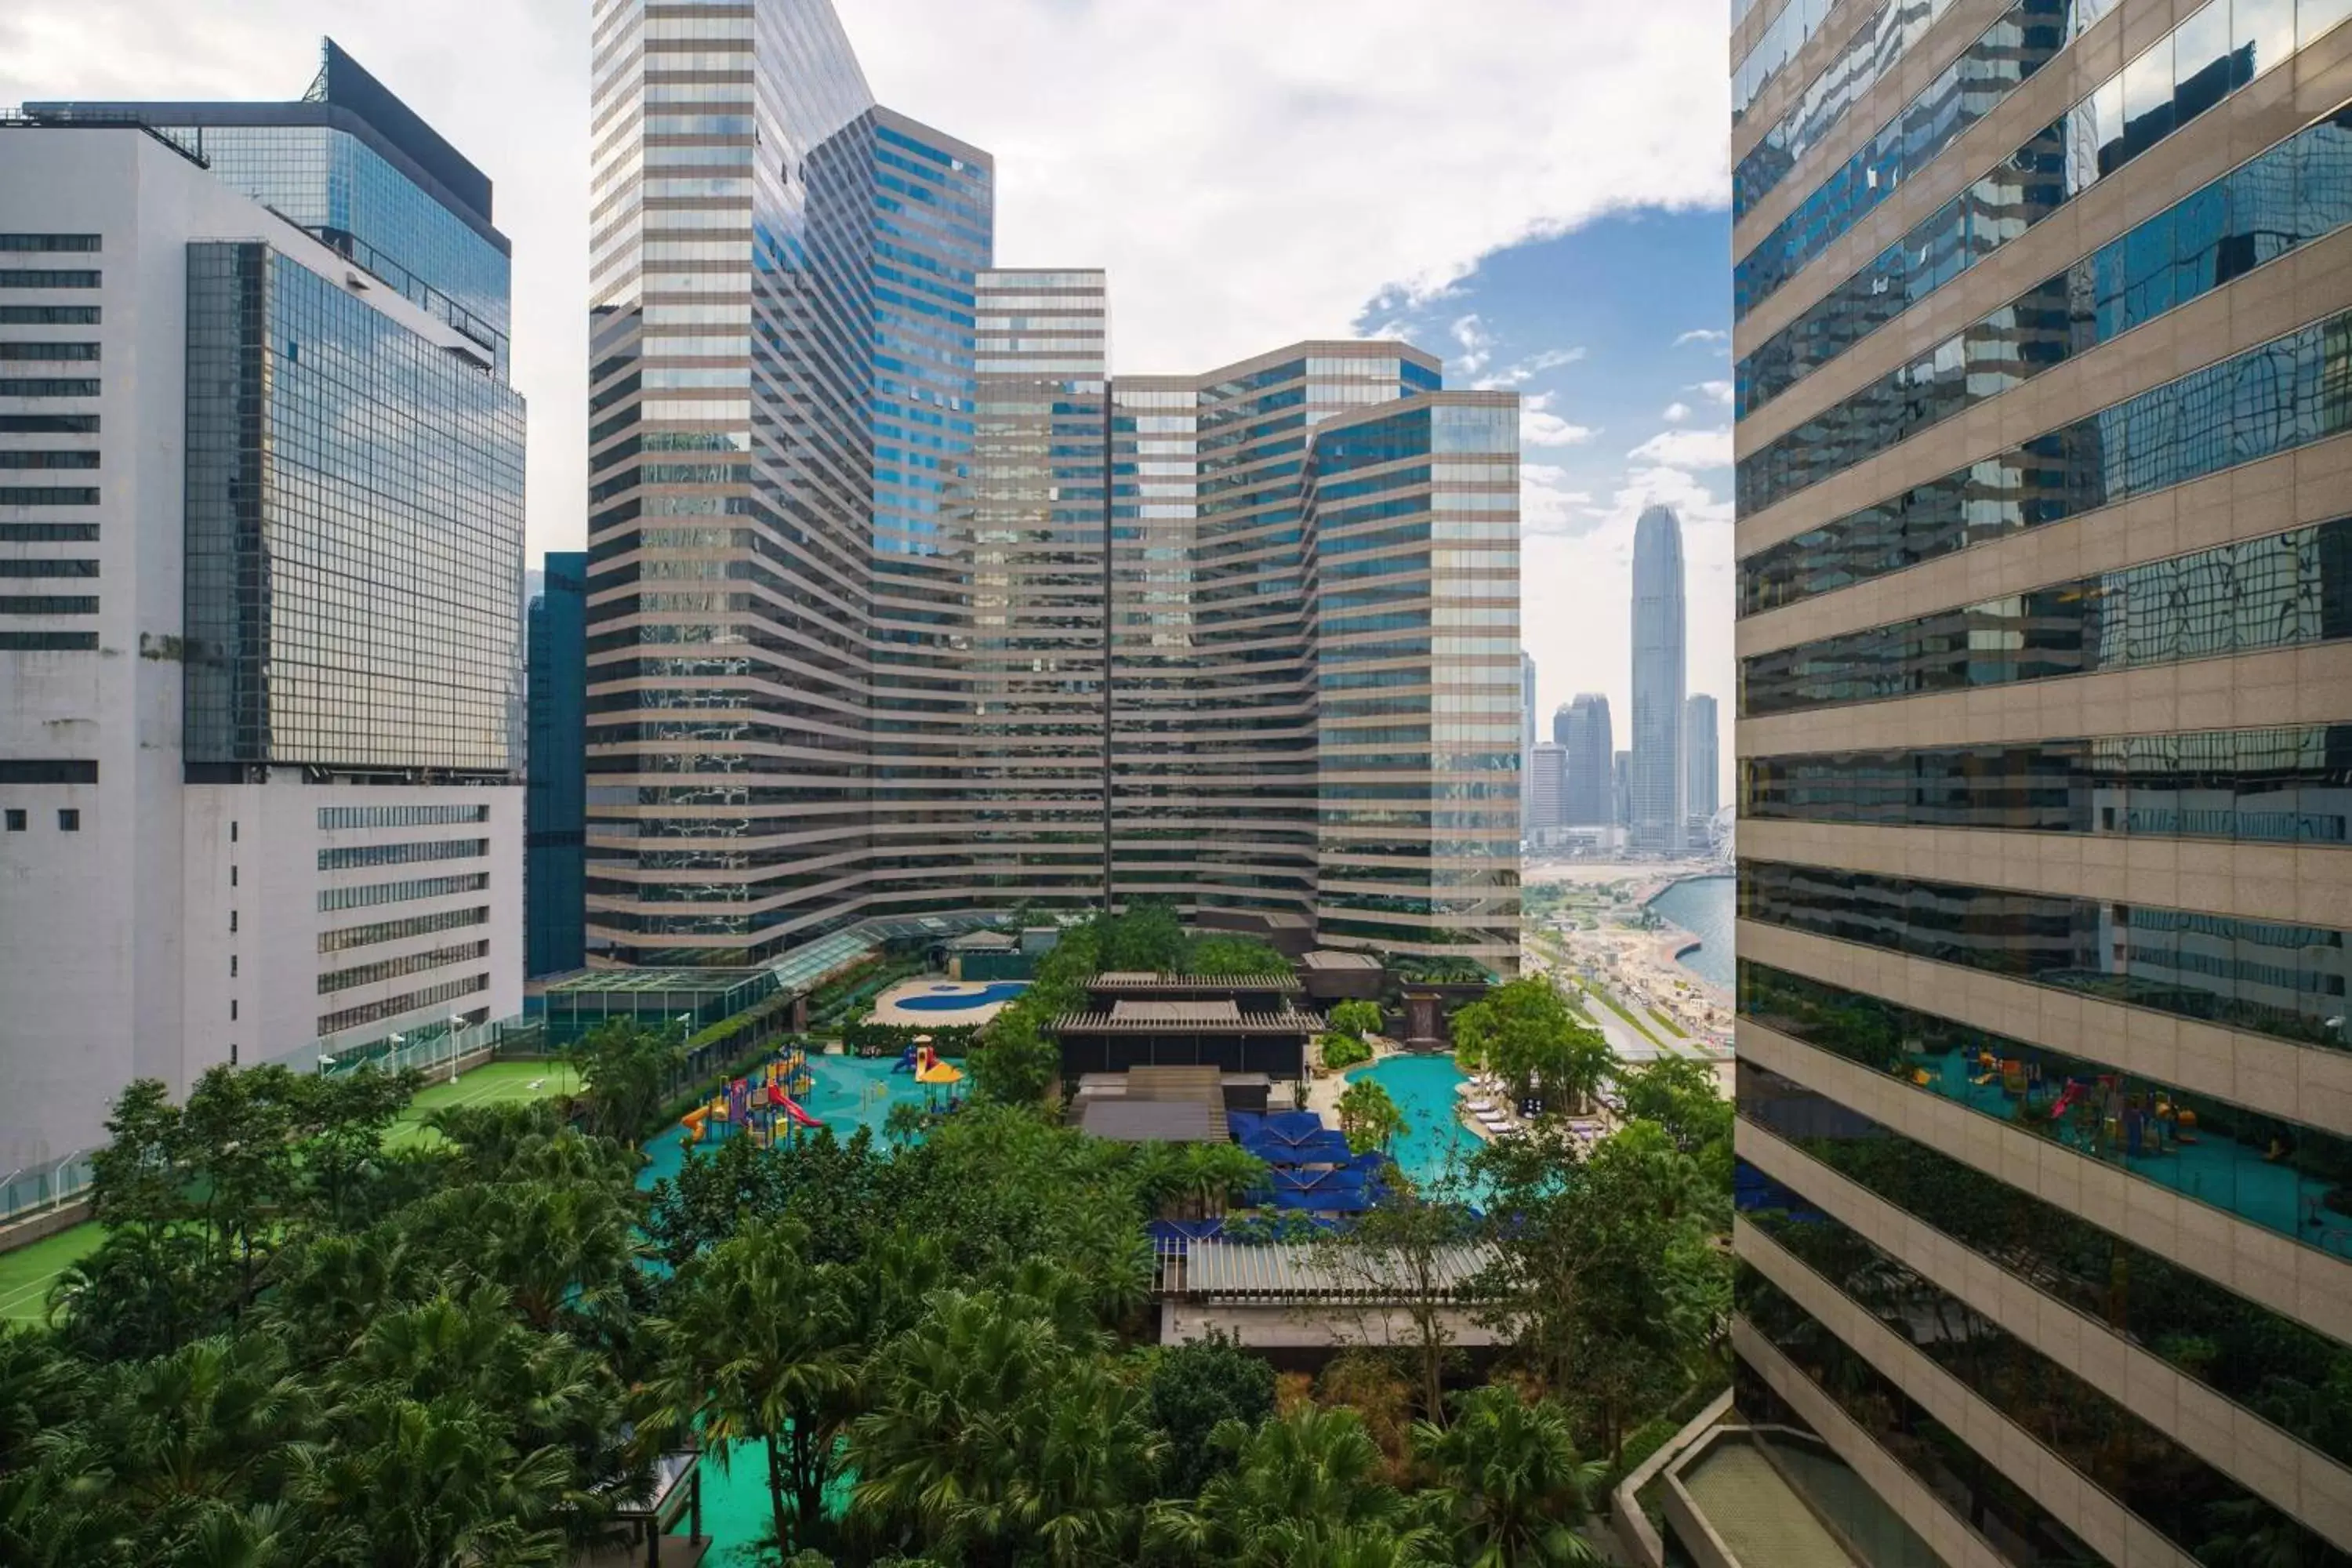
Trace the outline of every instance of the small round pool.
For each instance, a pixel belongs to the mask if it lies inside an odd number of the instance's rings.
[[[1029,983],[1024,981],[989,982],[977,990],[959,990],[904,995],[890,999],[890,1005],[908,1011],[947,1013],[967,1011],[1008,1002],[1026,990]]]

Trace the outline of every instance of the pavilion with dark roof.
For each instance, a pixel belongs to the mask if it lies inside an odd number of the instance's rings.
[[[1087,982],[1087,1005],[1054,1020],[1049,1030],[1059,1047],[1064,1083],[1076,1083],[1087,1074],[1124,1073],[1139,1067],[1210,1067],[1226,1074],[1262,1074],[1271,1079],[1297,1082],[1305,1077],[1307,1044],[1320,1024],[1315,1016],[1297,1008],[1298,981],[1287,972],[1273,976],[1214,976],[1108,972]]]

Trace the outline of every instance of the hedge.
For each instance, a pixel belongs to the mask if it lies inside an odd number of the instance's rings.
[[[918,1037],[927,1037],[942,1058],[960,1058],[969,1050],[979,1029],[973,1025],[915,1026],[882,1023],[862,1022],[846,1025],[842,1031],[843,1048],[852,1055],[868,1054],[895,1056],[916,1044]]]

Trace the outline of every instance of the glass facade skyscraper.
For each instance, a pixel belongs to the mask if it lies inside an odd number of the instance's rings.
[[[875,104],[829,4],[800,0],[719,7],[607,0],[596,9],[589,572],[589,947],[592,963],[755,963],[862,918],[1169,896],[1196,917],[1318,926],[1333,940],[1454,952],[1505,969],[1516,963],[1517,773],[1510,671],[1487,645],[1517,636],[1516,424],[1510,397],[1441,392],[1436,361],[1393,344],[1304,344],[1202,375],[1110,378],[1102,273],[993,268],[993,168],[989,154]]]
[[[1792,30],[1760,5],[1733,27],[1746,110],[1733,130],[1738,699],[1738,1402],[1745,1420],[1808,1428],[1917,1533],[1906,1560],[1957,1564],[2352,1563],[2352,5],[2343,0],[2046,0],[1869,8],[1848,0]],[[1852,1489],[1790,1478],[1832,1525],[1853,1518]]]
[[[585,552],[562,552],[545,555],[541,588],[530,601],[526,614],[528,766],[525,808],[525,975],[533,977],[580,969],[584,963]]]
[[[1637,519],[1633,563],[1631,759],[1629,779],[1631,844],[1635,849],[1662,854],[1679,853],[1685,847],[1683,734],[1686,659],[1686,627],[1685,563],[1679,520],[1670,508],[1651,505]]]

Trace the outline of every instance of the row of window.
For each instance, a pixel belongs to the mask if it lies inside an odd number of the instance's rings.
[[[1738,873],[1739,918],[2007,977],[2177,1016],[2337,1050],[2352,1049],[2352,1019],[2347,1016],[2352,968],[2346,931],[2276,921],[1759,860],[1742,860]]]
[[[58,759],[0,758],[0,784],[93,784],[99,782],[99,763],[92,759]]]
[[[489,882],[487,872],[467,875],[417,879],[352,887],[320,889],[317,896],[317,909],[321,913],[485,890]]]
[[[2007,244],[2020,237],[2146,147],[2179,122],[2180,104],[2166,116],[2147,114],[2127,123],[2119,140],[2113,130],[2125,118],[2120,76],[2035,133],[1995,167],[1834,287],[1735,366],[1735,418],[1743,418]],[[2269,0],[2268,46],[2257,42],[2263,30],[2253,26],[2224,72],[2190,73],[2189,110],[2193,114],[2225,74],[2232,86],[2277,60],[2291,42],[2292,17],[2282,0]]]
[[[28,268],[0,268],[0,288],[50,289],[96,289],[101,285],[101,274],[96,269]]]
[[[391,805],[318,807],[317,826],[323,830],[371,827],[429,826],[488,821],[489,808],[486,804]]]
[[[488,941],[478,941],[372,962],[319,974],[317,982],[318,994],[323,994],[487,957],[489,946]]]
[[[31,415],[0,414],[0,434],[98,434],[100,430],[100,416],[93,414],[35,414]],[[94,462],[71,466],[96,467]]]
[[[1806,154],[1827,139],[1859,100],[1891,74],[1909,51],[1948,11],[1951,0],[1887,0],[1831,55],[1805,89],[1734,168],[1733,216],[1736,224],[1778,186]],[[2081,0],[2071,17],[2061,8],[2041,3],[2030,13],[2044,31],[2057,26],[2068,38],[2084,29],[2112,5],[2112,0]],[[1734,125],[1738,123],[1746,82],[1769,80],[1769,49],[1761,46],[1733,71]],[[1998,36],[2015,42],[2026,7],[2014,7],[1995,24]],[[1980,37],[1973,48],[1983,51],[1987,43]],[[1768,31],[1764,43],[1769,45],[1778,26]]]
[[[94,523],[36,522],[0,522],[0,542],[95,542],[100,539],[99,525]]]
[[[487,855],[488,847],[487,838],[367,845],[320,849],[317,853],[317,868],[324,872],[355,868],[394,865]]]
[[[1756,819],[2287,843],[2343,844],[2352,840],[2352,723],[2037,741],[2027,743],[1778,755],[1742,760],[1742,816]]]
[[[2023,1],[1811,194],[1735,267],[1735,320],[1742,319],[1937,157],[2065,47],[2063,0]],[[2070,109],[2055,127],[2066,183],[2078,190],[2088,186],[2352,15],[2352,0],[2213,0]]]
[[[376,1002],[319,1016],[315,1033],[324,1037],[428,1006],[487,991],[490,985],[488,974],[475,974]]]
[[[95,651],[100,645],[95,632],[26,632],[0,629],[0,651],[20,652],[63,651]]]
[[[1918,358],[1820,413],[1738,463],[1737,503],[1744,515],[1843,471],[1923,430],[2000,395],[2246,272],[2352,222],[2352,105],[2337,117],[2312,126],[2041,283]]]
[[[94,342],[0,342],[0,362],[98,362],[100,358],[100,345]]]
[[[1738,128],[1756,97],[1793,60],[1832,10],[1833,0],[1786,0],[1732,69],[1732,125]],[[1899,34],[1881,41],[1892,14],[1899,10],[1894,0],[1886,0],[1857,31],[1856,37],[1871,38],[1879,47],[1907,47],[1911,39]],[[1843,46],[1802,96],[1809,104],[1819,97],[1828,76],[1855,69],[1852,45]],[[1927,4],[1900,8],[1939,16],[1950,0],[1928,0]],[[1734,30],[1754,0],[1734,0]],[[1783,134],[1794,112],[1768,132],[1768,139]]]
[[[2121,1390],[2099,1387],[2040,1351],[1859,1234],[1750,1168],[1742,1173],[1753,1208],[1748,1217],[1804,1266],[1930,1362],[2013,1422],[2193,1561],[2219,1563],[2246,1561],[2231,1544],[2252,1533],[2290,1562],[2316,1568],[2352,1562],[2320,1535],[2186,1448],[2137,1413]],[[1776,1344],[1828,1331],[1751,1267],[1740,1269],[1734,1294],[1741,1311]],[[2102,1559],[2089,1555],[2027,1558],[2033,1562],[2089,1563]]]
[[[0,303],[0,325],[96,325],[100,323],[100,308],[94,305],[30,305]]]
[[[18,615],[34,616],[93,615],[99,613],[99,601],[95,596],[0,595],[0,616]]]
[[[46,378],[0,377],[0,397],[93,397],[100,395],[100,383],[95,378]]]
[[[101,237],[92,234],[0,233],[0,253],[98,253],[101,248]]]
[[[2091,576],[1752,657],[1741,662],[1740,714],[1759,717],[1849,703],[1972,689],[2319,643],[2352,636],[2352,517]]]
[[[2330,1204],[2352,1177],[2352,1138],[2261,1113],[2165,1082],[1980,1029],[1806,976],[1742,959],[1737,967],[1740,1016],[2006,1125],[2029,1130],[2088,1158],[2176,1190],[2265,1230],[2339,1257],[2352,1257],[2352,1215]],[[2058,1102],[2072,1085],[2078,1091],[2062,1110]]]
[[[320,932],[317,950],[322,953],[343,952],[379,943],[488,923],[488,907],[476,906],[424,915],[405,917]]]
[[[28,830],[29,816],[27,808],[9,807],[0,810],[0,823],[5,823],[5,830],[8,832],[21,832]],[[62,832],[79,832],[81,824],[81,811],[78,808],[58,808],[57,812],[58,829]]]
[[[0,506],[97,506],[100,493],[97,487],[38,486],[24,487],[0,486]]]
[[[58,449],[0,448],[0,470],[38,470],[94,469],[100,467],[100,453],[89,449],[68,450]]]

